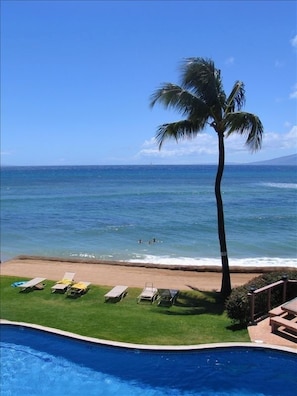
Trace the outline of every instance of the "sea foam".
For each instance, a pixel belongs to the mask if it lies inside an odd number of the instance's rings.
[[[183,257],[175,258],[164,256],[161,257],[150,255],[145,256],[145,257],[137,259],[131,259],[127,261],[134,263],[147,263],[164,265],[181,266],[205,266],[210,267],[221,266],[221,260],[214,258],[208,258],[204,257],[200,258]],[[293,269],[297,269],[297,259],[291,258],[265,257],[256,257],[254,258],[229,258],[229,265],[232,269],[232,267],[276,267],[289,267]]]

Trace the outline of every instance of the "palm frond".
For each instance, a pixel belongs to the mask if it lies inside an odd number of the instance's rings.
[[[182,86],[194,93],[199,98],[209,107],[216,108],[216,112],[223,107],[226,97],[223,89],[220,70],[215,68],[213,61],[209,59],[197,58],[187,58],[182,66]]]
[[[240,111],[243,106],[244,106],[245,102],[245,88],[243,82],[237,81],[236,81],[230,94],[226,101],[226,103],[225,114],[232,113],[236,111]]]
[[[151,96],[150,106],[153,107],[158,101],[166,107],[173,106],[178,102],[179,98],[179,97],[183,91],[183,88],[178,85],[170,83],[165,83],[160,86],[160,88],[155,91]]]
[[[191,57],[185,59],[181,66],[181,77],[182,85],[189,89],[199,89],[204,86],[209,84],[209,80],[213,78],[216,69],[213,61],[208,59]]]
[[[154,92],[151,97],[151,101],[150,106],[153,107],[158,101],[165,106],[165,108],[171,107],[179,111],[183,116],[187,116],[191,119],[194,115],[194,112],[198,114],[207,112],[207,108],[204,102],[203,102],[198,98],[190,92],[177,85],[166,83]]]
[[[230,136],[234,132],[240,133],[242,135],[246,135],[246,141],[245,143],[249,149],[253,152],[258,150],[261,148],[264,129],[262,124],[259,118],[255,115],[251,113],[243,112],[234,112],[227,115],[226,114],[225,125],[227,132],[226,137]]]
[[[189,120],[183,120],[175,122],[163,124],[159,126],[155,138],[160,149],[165,141],[170,139],[174,139],[178,141],[185,138],[193,138],[197,135],[198,131],[204,128],[201,124],[200,126],[196,123]]]

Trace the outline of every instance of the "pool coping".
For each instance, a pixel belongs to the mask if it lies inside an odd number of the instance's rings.
[[[215,343],[208,344],[186,345],[154,345],[138,344],[114,341],[85,336],[70,332],[58,329],[30,323],[22,322],[16,322],[3,319],[0,319],[0,324],[24,327],[30,328],[74,339],[93,343],[98,345],[102,345],[133,349],[150,350],[180,351],[198,350],[219,348],[238,347],[259,348],[270,349],[297,354],[297,350],[290,347],[267,344],[247,342],[237,342]]]

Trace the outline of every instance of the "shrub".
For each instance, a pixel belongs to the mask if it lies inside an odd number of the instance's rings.
[[[250,320],[250,307],[248,294],[252,288],[257,289],[281,280],[284,274],[283,272],[278,271],[276,272],[266,273],[253,279],[244,285],[233,289],[229,297],[224,304],[227,312],[227,316],[235,322],[238,322],[242,325],[247,325]],[[264,292],[257,295],[255,299],[255,313],[259,316],[267,313],[268,300],[267,302],[268,292]],[[283,294],[283,285],[279,285],[272,290],[271,295],[271,307],[279,306],[282,302]],[[288,282],[286,299],[289,300],[297,296],[297,283],[292,283]],[[289,271],[287,274],[289,280],[297,280],[297,271]]]
[[[232,291],[229,297],[226,301],[225,306],[227,312],[227,316],[231,319],[236,322],[237,321],[241,324],[246,324],[249,316],[249,304],[248,291],[246,286],[241,286],[232,290]]]

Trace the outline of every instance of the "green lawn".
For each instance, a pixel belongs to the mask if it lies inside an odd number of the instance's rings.
[[[11,287],[13,282],[27,279],[18,277],[1,276],[1,318],[13,321],[27,322],[42,325],[76,333],[81,335],[117,341],[142,344],[171,345],[184,345],[221,342],[249,342],[248,329],[238,329],[226,316],[223,303],[218,300],[216,294],[212,292],[186,291],[181,292],[174,306],[167,308],[145,302],[137,304],[136,298],[142,289],[128,288],[128,295],[119,303],[104,303],[104,294],[112,288],[92,285],[88,293],[76,299],[67,298],[64,294],[51,294],[51,288],[55,281],[46,281],[46,287],[42,290],[37,290],[27,293],[22,293],[19,288]]]

